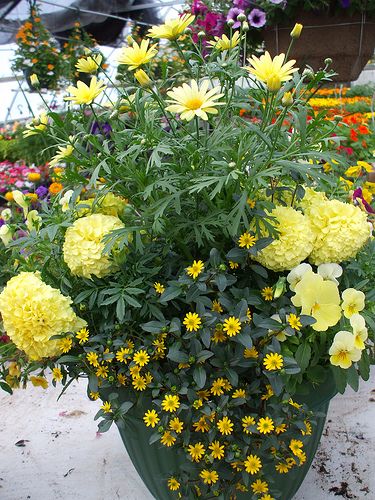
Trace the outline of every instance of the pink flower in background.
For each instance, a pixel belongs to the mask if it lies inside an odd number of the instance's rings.
[[[208,7],[202,2],[199,0],[193,0],[193,2],[191,8],[191,13],[195,15],[204,15],[204,13],[208,11]]]
[[[226,21],[232,20],[234,21],[233,28],[235,29],[239,27],[240,27],[241,23],[238,21],[237,20],[238,15],[244,13],[244,10],[236,7],[233,7],[228,11]]]
[[[374,214],[375,212],[375,211],[368,202],[364,199],[362,191],[362,188],[358,188],[356,189],[355,189],[352,196],[353,202],[354,204],[358,204],[363,206],[368,213]]]

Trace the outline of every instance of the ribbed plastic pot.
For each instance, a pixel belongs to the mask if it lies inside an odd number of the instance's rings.
[[[177,474],[185,459],[172,449],[168,449],[158,444],[149,445],[149,439],[152,432],[144,425],[142,418],[145,412],[151,407],[144,401],[132,408],[127,414],[125,426],[118,429],[130,458],[138,473],[146,486],[156,500],[170,500],[175,499],[175,495],[167,489],[166,480],[170,475]],[[323,430],[330,401],[338,391],[330,378],[326,383],[314,388],[310,388],[306,395],[293,398],[297,401],[306,403],[310,409],[317,413],[324,414],[315,418],[316,423],[313,427],[313,435],[305,449],[307,460],[303,466],[296,468],[285,475],[281,475],[275,472],[273,488],[281,491],[281,500],[291,500],[301,485],[310,467],[320,441]],[[236,496],[238,500],[249,500],[252,494],[240,493]],[[120,395],[120,402],[127,400],[127,392],[125,388]],[[190,496],[189,500],[196,497]]]

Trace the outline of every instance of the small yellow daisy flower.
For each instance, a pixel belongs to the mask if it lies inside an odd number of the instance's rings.
[[[196,16],[186,13],[181,16],[171,19],[167,20],[164,24],[157,26],[153,26],[149,31],[147,35],[152,38],[158,38],[162,39],[175,40],[179,38],[181,34],[183,34],[186,28],[194,21],[195,17]]]
[[[175,444],[176,438],[169,432],[171,431],[165,431],[162,436],[161,439],[161,443],[166,446],[169,447],[173,446],[174,442]]]
[[[188,450],[189,453],[193,461],[198,462],[199,462],[205,453],[205,449],[202,443],[198,442],[193,445],[189,445]]]
[[[160,294],[162,294],[165,290],[165,286],[158,282],[155,282],[153,286],[154,286],[155,291]]]
[[[208,471],[210,470],[204,469],[200,472],[200,477],[201,477],[204,483],[209,485],[214,484],[218,481],[219,477],[217,472],[214,470]]]
[[[226,416],[225,415],[222,419],[218,420],[217,425],[218,430],[219,430],[222,435],[228,435],[232,434],[234,425],[230,419]]]
[[[64,353],[68,353],[71,350],[72,346],[72,338],[70,337],[64,337],[66,338],[62,338],[59,342],[59,346],[60,350]]]
[[[240,237],[238,241],[239,247],[248,249],[254,246],[256,242],[256,238],[248,232],[244,232]]]
[[[160,420],[157,412],[153,409],[145,412],[143,419],[147,427],[149,427],[149,426],[153,428],[157,425]]]
[[[223,329],[229,337],[235,336],[236,335],[240,332],[241,328],[241,323],[239,319],[233,316],[232,316],[223,321],[225,322],[223,324]]]
[[[127,363],[130,352],[130,349],[126,348],[121,348],[120,350],[116,352],[116,360],[120,362]]]
[[[137,365],[142,367],[148,364],[150,357],[147,352],[147,351],[142,349],[136,352],[133,357],[133,360]]]
[[[233,261],[229,261],[229,264],[230,268],[234,270],[235,269],[239,268],[239,263]]]
[[[256,348],[254,346],[250,348],[245,348],[243,356],[247,359],[255,359],[257,358],[259,354]]]
[[[89,332],[87,328],[83,328],[76,333],[76,337],[79,341],[79,344],[83,344],[87,342],[89,337]]]
[[[98,355],[97,353],[91,351],[86,354],[86,358],[90,365],[95,366],[93,367],[97,367],[99,366]]]
[[[217,441],[213,441],[209,446],[210,451],[211,449],[211,454],[214,459],[218,459],[219,460],[223,458],[225,454],[224,449],[224,445],[221,445],[219,441],[215,440]]]
[[[248,456],[244,462],[245,469],[249,474],[253,475],[259,472],[259,471],[262,467],[262,464],[260,458],[256,455],[252,455],[252,454]]]
[[[252,433],[249,428],[251,427],[249,426],[254,426],[256,422],[253,416],[246,416],[242,418],[242,423],[243,431],[247,434],[252,434]]]
[[[204,269],[204,265],[203,261],[199,260],[198,261],[194,260],[192,265],[186,268],[186,273],[194,279],[196,279],[203,270]]]
[[[169,421],[169,425],[170,429],[179,434],[183,431],[183,422],[177,417],[174,418]]]
[[[193,313],[189,312],[190,313],[187,313],[184,319],[183,323],[188,331],[197,331],[199,328],[201,324],[201,319],[197,313]]]
[[[273,288],[271,287],[266,287],[261,290],[261,294],[264,299],[264,300],[268,301],[272,301],[273,297]]]
[[[104,402],[102,406],[100,408],[106,413],[110,413],[112,411],[111,407],[111,403],[107,401],[108,402]]]
[[[253,493],[258,494],[267,493],[269,489],[268,485],[266,482],[259,479],[258,479],[250,485],[253,491]]]
[[[223,309],[219,301],[217,300],[213,300],[212,304],[212,308],[211,310],[218,313],[222,313],[223,311]]]
[[[288,322],[291,327],[292,328],[298,331],[299,331],[302,324],[299,317],[297,315],[293,314],[289,314],[288,318]]]
[[[180,487],[180,482],[173,476],[168,479],[168,486],[169,490],[173,491],[177,491]]]
[[[283,358],[283,356],[277,353],[270,353],[265,356],[265,357],[263,361],[263,364],[268,371],[278,370],[282,368],[284,363]]]
[[[108,366],[103,364],[98,366],[96,372],[96,376],[99,377],[103,378],[107,378],[108,376],[109,367]]]
[[[232,395],[232,398],[236,399],[237,398],[241,398],[245,399],[246,397],[246,391],[243,389],[238,389],[234,391]]]
[[[272,419],[268,417],[264,417],[266,418],[260,418],[258,422],[257,429],[261,434],[266,434],[271,433],[274,429],[274,423]]]
[[[164,411],[172,412],[176,411],[179,408],[180,404],[179,397],[180,396],[176,395],[167,394],[164,398],[162,402],[162,407]]]
[[[72,96],[65,97],[65,100],[70,100],[79,105],[84,104],[91,104],[97,96],[103,92],[106,87],[101,80],[98,81],[94,75],[90,80],[90,84],[88,87],[84,82],[80,81],[77,82],[77,87],[71,86],[68,87],[67,90]]]
[[[145,390],[147,386],[145,377],[139,376],[134,378],[133,377],[132,384],[133,386],[136,390],[141,391]]]
[[[58,367],[56,367],[52,369],[52,376],[53,380],[57,381],[58,382],[62,380],[63,376],[63,375],[60,368]]]

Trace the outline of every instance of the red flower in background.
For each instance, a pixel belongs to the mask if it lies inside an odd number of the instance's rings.
[[[351,129],[350,132],[350,137],[353,142],[357,142],[358,140],[358,136],[357,132],[353,129]]]

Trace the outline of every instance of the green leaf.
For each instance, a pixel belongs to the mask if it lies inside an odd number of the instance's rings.
[[[335,366],[331,366],[331,369],[333,373],[335,381],[338,390],[342,395],[345,391],[345,390],[347,383],[347,375],[345,370]]]
[[[12,388],[7,384],[8,383],[2,382],[0,380],[0,387],[5,391],[10,394],[13,394]]]
[[[141,328],[145,331],[151,333],[160,333],[162,329],[166,326],[166,322],[152,321],[149,322],[144,324],[141,324]]]
[[[180,288],[174,287],[168,287],[163,293],[160,298],[159,300],[162,304],[163,303],[167,302],[177,297],[182,293]]]
[[[120,322],[123,321],[125,314],[125,302],[123,297],[119,297],[121,298],[117,301],[116,308],[116,315],[118,319]]]
[[[132,408],[134,405],[134,403],[130,401],[125,401],[127,402],[122,403],[119,408],[123,414],[127,413],[131,407]]]
[[[206,382],[206,372],[202,366],[196,366],[193,372],[193,378],[197,386],[198,391],[199,390],[203,388]]]
[[[177,346],[172,346],[169,350],[167,357],[168,358],[173,361],[177,363],[187,363],[189,359],[188,355],[186,353],[179,351],[179,345],[175,345]]]
[[[368,355],[366,351],[362,351],[362,356],[358,363],[358,366],[360,374],[363,380],[367,381],[368,379],[369,381],[370,371],[370,360]]]
[[[351,366],[351,367],[346,370],[347,377],[347,381],[354,391],[357,392],[359,387],[359,376],[357,371],[354,365]]]
[[[63,364],[64,363],[75,363],[79,362],[79,360],[78,356],[66,355],[65,355],[61,357],[57,360],[57,363]]]
[[[295,354],[295,358],[297,362],[300,367],[302,372],[304,372],[308,366],[311,358],[311,348],[308,342],[302,342],[304,343],[300,344]]]
[[[112,420],[102,420],[98,425],[98,429],[100,433],[103,433],[109,430],[112,424]]]

